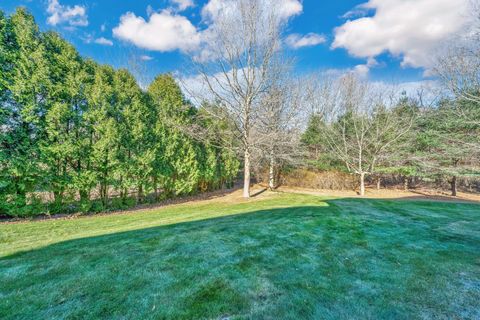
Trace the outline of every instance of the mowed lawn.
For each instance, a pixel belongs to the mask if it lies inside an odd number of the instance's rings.
[[[480,205],[435,202],[352,199],[327,199],[308,195],[267,193],[255,200],[230,203],[221,199],[117,215],[0,225],[0,319],[480,319]]]

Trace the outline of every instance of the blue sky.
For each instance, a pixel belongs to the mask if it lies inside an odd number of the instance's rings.
[[[288,10],[289,24],[285,34],[291,38],[285,44],[296,59],[298,72],[305,73],[321,70],[341,71],[353,70],[374,81],[412,82],[425,80],[431,65],[429,59],[448,39],[454,39],[466,24],[465,11],[469,0],[343,0],[339,1],[305,0],[276,0],[283,3]],[[223,0],[57,0],[0,0],[0,8],[8,14],[12,13],[17,6],[25,6],[32,12],[42,30],[57,30],[64,38],[73,43],[83,56],[92,58],[99,62],[111,64],[118,67],[125,66],[130,56],[143,57],[150,77],[162,72],[181,72],[186,58],[184,53],[191,42],[182,38],[194,37],[203,29],[208,27],[203,11],[207,4],[213,5]],[[186,30],[179,34],[168,34],[175,31],[167,28],[157,35],[148,30],[156,30],[153,17],[161,24],[161,19],[170,19],[168,23],[180,23]],[[160,39],[166,37],[165,41],[150,45],[148,41]],[[135,21],[142,26],[131,27]],[[141,40],[140,30],[146,30]],[[153,29],[146,29],[151,25]]]

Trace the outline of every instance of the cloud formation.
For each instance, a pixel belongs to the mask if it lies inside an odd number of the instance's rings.
[[[153,57],[146,55],[141,55],[140,58],[142,61],[149,61],[153,60]]]
[[[204,6],[201,11],[203,21],[207,26],[202,30],[193,25],[189,19],[177,13],[194,5],[193,0],[171,0],[171,2],[176,8],[165,9],[156,13],[151,7],[147,8],[148,18],[146,19],[131,12],[128,12],[121,16],[119,25],[113,29],[113,35],[117,38],[132,43],[138,47],[150,50],[165,52],[179,50],[184,52],[188,52],[199,49],[202,43],[208,42],[209,38],[209,30],[217,22],[220,13],[225,14],[232,14],[236,15],[235,9],[237,0],[209,0]],[[263,0],[262,2],[267,9],[274,5],[278,10],[278,15],[279,19],[287,19],[301,13],[303,9],[302,3],[298,0]]]
[[[47,20],[47,24],[55,26],[59,24],[65,23],[73,27],[88,26],[88,18],[85,6],[76,5],[72,7],[70,6],[61,5],[58,0],[49,0],[47,10],[48,16]]]
[[[432,63],[432,57],[444,42],[462,33],[468,22],[468,14],[469,0],[371,0],[355,9],[358,17],[358,10],[363,10],[365,15],[373,10],[374,14],[370,16],[362,16],[350,21],[335,29],[335,39],[331,48],[345,48],[353,57],[372,58],[386,52],[402,58],[402,66],[420,67],[429,68]]]
[[[180,50],[185,52],[196,48],[200,42],[200,36],[197,30],[187,18],[183,16],[175,14],[168,10],[164,10],[160,12],[154,12],[149,16],[148,21],[141,17],[129,12],[121,16],[119,25],[113,29],[113,35],[117,38],[132,43],[138,47],[151,50],[163,52]]]
[[[277,8],[277,14],[279,19],[288,19],[294,16],[301,14],[303,10],[303,6],[300,0],[264,0],[260,2],[265,6],[266,10],[274,7]],[[203,7],[201,13],[203,18],[208,21],[213,22],[217,19],[220,13],[227,14],[237,14],[235,11],[236,6],[235,2],[238,0],[209,0],[207,4]]]
[[[194,6],[194,4],[193,0],[171,0],[171,2],[179,11],[183,11],[189,8]]]
[[[94,40],[96,41],[93,41],[97,44],[109,46],[113,46],[113,42],[110,40],[104,37],[101,37]]]
[[[305,35],[296,34],[292,34],[290,35],[285,39],[285,42],[290,48],[297,49],[304,47],[315,46],[323,43],[327,41],[326,40],[325,36],[319,34],[313,33],[309,33]]]

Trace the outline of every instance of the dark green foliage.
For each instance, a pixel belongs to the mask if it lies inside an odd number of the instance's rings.
[[[112,209],[122,209],[139,202],[159,200],[161,191],[163,198],[223,187],[225,181],[231,181],[238,171],[231,167],[233,156],[207,144],[198,142],[183,132],[182,128],[195,122],[196,109],[187,102],[173,77],[166,75],[157,77],[147,92],[143,92],[132,75],[126,70],[117,70],[82,58],[74,47],[53,32],[41,33],[31,14],[21,8],[8,18],[0,11],[0,215],[23,216],[45,213],[102,211]]]
[[[6,79],[1,82],[4,86],[2,96],[2,114],[6,115],[1,130],[2,137],[1,176],[0,184],[2,190],[0,211],[7,211],[14,214],[31,214],[30,210],[26,209],[28,198],[42,183],[42,167],[40,156],[40,149],[45,140],[45,123],[48,106],[47,97],[50,84],[48,65],[45,54],[45,48],[33,16],[21,8],[16,11],[5,23],[2,38],[7,40],[3,47],[8,53],[7,57],[8,61]],[[31,201],[36,203],[35,198]]]
[[[439,179],[447,179],[451,186],[452,194],[456,196],[457,178],[478,174],[478,167],[480,156],[479,142],[480,130],[480,105],[459,99],[455,100],[446,99],[440,102],[438,108],[425,111],[418,119],[415,131],[417,135],[413,140],[415,159],[419,174],[427,177]]]
[[[344,165],[333,155],[328,150],[328,143],[325,137],[324,128],[325,124],[320,114],[312,114],[308,121],[307,127],[301,138],[301,143],[308,149],[308,156],[306,160],[307,165],[317,170],[328,171],[328,170],[341,171],[347,171]]]

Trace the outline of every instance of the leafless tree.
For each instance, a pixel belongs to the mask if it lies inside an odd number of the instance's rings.
[[[253,128],[253,135],[256,141],[256,147],[255,151],[259,153],[257,157],[267,163],[269,170],[269,188],[272,190],[278,186],[279,169],[286,164],[296,164],[300,163],[303,153],[300,143],[301,127],[304,122],[304,118],[301,87],[299,81],[286,76],[282,81],[270,89],[268,93],[260,103],[258,115],[258,120]]]
[[[233,123],[236,138],[241,141],[240,148],[244,161],[244,197],[250,197],[251,161],[251,155],[256,142],[252,135],[252,131],[258,118],[258,109],[261,102],[268,93],[275,82],[282,74],[284,67],[280,60],[281,42],[282,31],[287,21],[279,13],[279,8],[274,1],[254,0],[229,1],[229,7],[220,9],[215,18],[215,22],[205,31],[205,36],[209,41],[200,54],[193,58],[193,64],[201,82],[206,99],[214,102],[226,112],[215,112],[210,115],[219,118],[228,117]]]
[[[448,45],[448,48],[437,57],[436,65],[433,70],[436,75],[438,75],[445,88],[457,98],[461,98],[474,103],[480,105],[480,4],[472,1],[471,9],[472,17],[470,26],[464,34],[459,36],[454,43]]]
[[[452,135],[447,134],[443,137],[447,142],[462,146],[466,150],[468,154],[474,155],[478,158],[480,154],[480,139],[477,134],[480,130],[480,4],[477,2],[472,2],[471,11],[474,17],[469,30],[437,58],[437,62],[433,71],[439,78],[445,91],[444,96],[446,100],[451,100],[455,107],[448,110],[455,113],[455,116],[461,125],[469,125],[473,139],[457,139]]]
[[[392,111],[390,102],[394,100],[394,96],[387,90],[375,88],[370,84],[360,80],[351,73],[336,81],[335,85],[329,84],[322,87],[330,89],[319,92],[327,96],[322,101],[329,101],[323,111],[326,116],[322,127],[322,131],[329,150],[333,155],[343,162],[349,171],[359,176],[360,186],[360,195],[365,195],[365,176],[373,173],[378,162],[389,156],[396,142],[409,131],[413,123],[413,119],[402,119]]]

